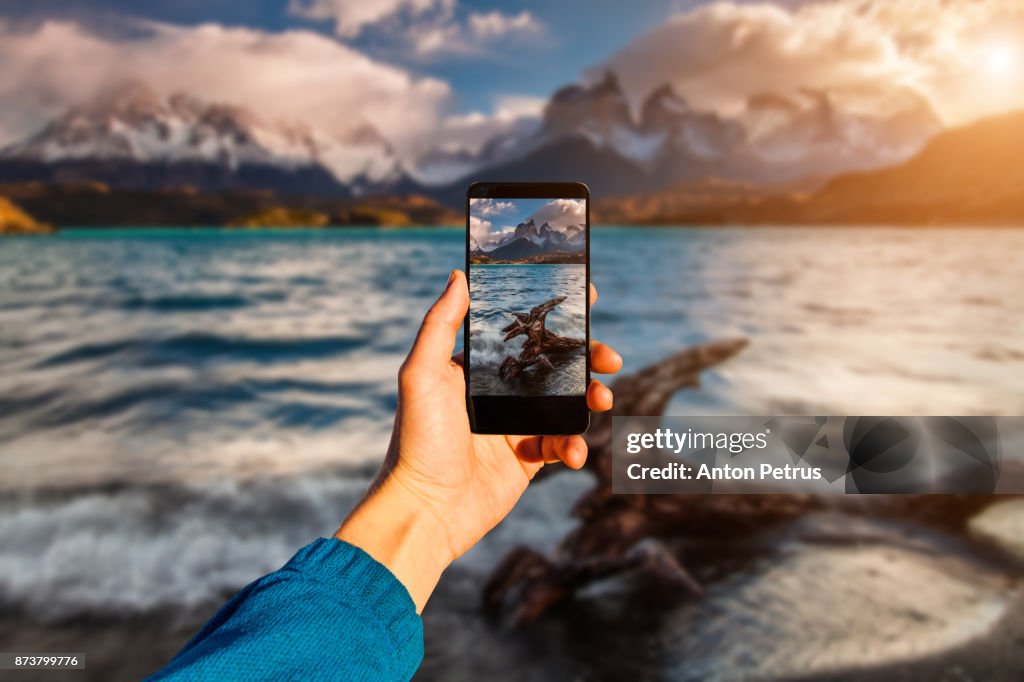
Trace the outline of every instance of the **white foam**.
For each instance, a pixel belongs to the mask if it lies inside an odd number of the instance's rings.
[[[38,619],[49,620],[78,615],[130,615],[168,608],[179,610],[217,602],[254,579],[281,566],[299,548],[319,536],[329,536],[364,491],[369,477],[318,476],[256,482],[247,484],[223,483],[188,489],[158,488],[128,490],[114,493],[92,492],[67,501],[17,506],[0,515],[0,599],[6,605],[25,609]]]

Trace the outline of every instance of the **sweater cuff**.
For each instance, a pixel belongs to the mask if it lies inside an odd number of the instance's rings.
[[[295,571],[332,589],[335,594],[344,594],[347,602],[373,614],[387,629],[396,645],[401,645],[414,638],[422,645],[422,620],[416,612],[415,605],[406,587],[385,567],[360,548],[335,538],[319,538],[300,550],[282,567],[282,571]]]

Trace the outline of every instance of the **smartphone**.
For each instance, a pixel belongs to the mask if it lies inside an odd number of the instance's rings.
[[[529,435],[567,435],[584,433],[590,424],[585,392],[590,381],[590,321],[589,317],[590,251],[589,190],[583,183],[522,183],[482,182],[471,185],[467,192],[466,270],[470,288],[470,304],[464,332],[464,364],[467,406],[472,430],[477,433]]]

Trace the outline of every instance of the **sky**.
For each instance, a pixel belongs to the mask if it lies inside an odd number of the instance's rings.
[[[586,224],[586,207],[584,199],[498,199],[476,198],[470,200],[470,234],[480,247],[487,250],[501,242],[513,234],[518,224],[532,219],[538,228],[546,223],[555,231],[563,231],[568,227]]]
[[[539,117],[546,99],[563,84],[594,82],[611,69],[634,102],[665,82],[698,107],[730,114],[742,109],[748,97],[764,92],[791,95],[805,88],[873,89],[885,93],[913,92],[928,99],[944,122],[954,125],[1024,105],[1024,2],[1017,0],[789,0],[746,2],[665,0],[625,3],[615,0],[509,0],[146,0],[0,0],[0,145],[21,138],[70,106],[91,99],[118,80],[139,79],[165,94],[181,89],[207,99],[247,106],[270,118],[304,122],[337,135],[371,122],[405,155],[416,155],[431,145],[473,149],[493,134]]]

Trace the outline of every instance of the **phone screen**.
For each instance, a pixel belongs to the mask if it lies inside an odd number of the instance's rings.
[[[469,197],[469,231],[468,258],[470,301],[468,332],[468,392],[471,397],[504,396],[526,397],[549,396],[585,396],[588,377],[587,353],[588,331],[588,210],[586,198],[477,198]]]

